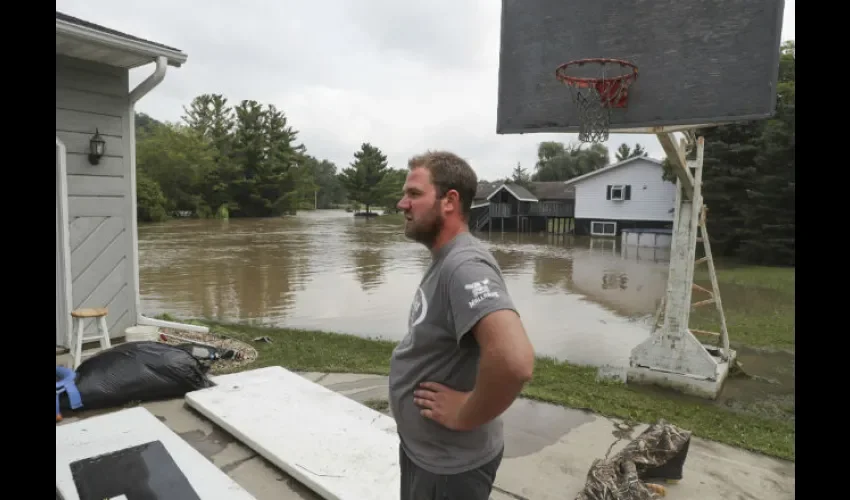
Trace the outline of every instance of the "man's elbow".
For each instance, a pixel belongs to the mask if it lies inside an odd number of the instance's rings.
[[[524,385],[531,381],[533,377],[534,365],[534,359],[533,350],[527,354],[522,356],[518,356],[510,363],[509,363],[511,375],[519,384]]]
[[[534,365],[534,360],[532,355],[529,359],[525,359],[515,365],[513,372],[518,383],[524,385],[531,381],[533,377]]]

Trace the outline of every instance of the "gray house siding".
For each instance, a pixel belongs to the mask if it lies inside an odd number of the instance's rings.
[[[71,257],[72,307],[109,307],[107,322],[112,337],[123,336],[126,327],[136,324],[135,281],[133,269],[132,208],[129,148],[130,138],[128,72],[122,69],[61,56],[56,56],[56,135],[66,146],[69,233]],[[106,152],[98,165],[91,165],[88,160],[89,142],[97,129],[106,142]],[[87,333],[94,333],[97,329],[90,319],[85,325]]]

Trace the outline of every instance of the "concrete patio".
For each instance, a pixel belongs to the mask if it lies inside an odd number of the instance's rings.
[[[495,500],[571,500],[583,487],[588,469],[595,458],[603,458],[611,445],[614,453],[645,429],[645,424],[630,428],[617,421],[590,413],[522,399],[517,401],[505,414],[506,453],[491,497]],[[694,438],[686,461],[684,477],[679,484],[668,485],[667,499],[734,500],[783,500],[795,498],[795,464],[752,453],[721,444]],[[228,434],[189,408],[180,400],[145,403],[146,408],[259,500],[318,499],[317,496]],[[303,376],[360,402],[387,399],[387,378],[382,376],[346,374],[302,373]],[[60,425],[88,416],[81,414],[65,418]]]

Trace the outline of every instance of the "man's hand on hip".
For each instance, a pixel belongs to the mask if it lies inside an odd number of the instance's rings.
[[[414,391],[414,403],[423,409],[420,412],[422,416],[431,419],[452,430],[468,430],[472,429],[460,420],[461,409],[469,398],[470,393],[457,391],[436,382],[424,382],[419,385],[419,389]]]

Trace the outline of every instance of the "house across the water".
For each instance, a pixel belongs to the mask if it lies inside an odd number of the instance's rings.
[[[669,245],[674,215],[676,185],[663,179],[662,161],[647,157],[634,157],[566,181],[544,182],[530,182],[523,186],[515,183],[479,183],[469,223],[471,231],[496,231],[568,233],[598,237],[622,237],[624,242],[641,246],[662,246]]]
[[[662,161],[647,157],[633,157],[564,182],[565,186],[573,188],[575,192],[575,234],[608,237],[619,237],[626,231],[631,235],[646,232],[669,235],[672,231],[677,185],[662,178],[663,170]]]
[[[547,232],[566,233],[571,231],[574,214],[575,198],[575,189],[559,181],[552,182],[529,182],[526,187],[515,183],[479,183],[470,218],[470,230],[477,231]]]

